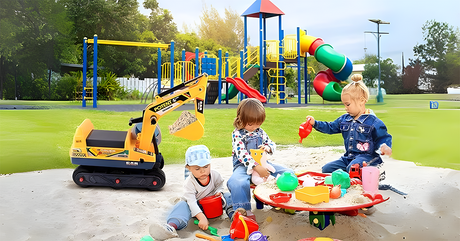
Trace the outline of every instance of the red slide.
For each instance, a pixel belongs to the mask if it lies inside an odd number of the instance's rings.
[[[247,84],[244,79],[238,78],[234,78],[227,77],[226,80],[227,82],[232,84],[241,92],[251,98],[255,98],[261,101],[262,103],[266,103],[267,101],[266,97],[260,94],[259,91],[256,90],[247,85]]]

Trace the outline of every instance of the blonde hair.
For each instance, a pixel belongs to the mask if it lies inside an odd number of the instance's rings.
[[[351,78],[352,82],[348,84],[343,88],[342,93],[342,97],[345,93],[350,95],[352,99],[356,100],[362,97],[366,100],[366,103],[369,99],[369,91],[367,87],[362,80],[363,76],[360,74],[355,74],[351,76]]]
[[[264,107],[262,103],[258,99],[252,98],[248,98],[241,101],[237,109],[237,115],[234,121],[233,126],[239,130],[244,128],[248,124],[262,124],[264,121],[266,116]]]

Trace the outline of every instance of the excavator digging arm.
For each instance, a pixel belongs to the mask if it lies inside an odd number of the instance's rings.
[[[203,74],[193,79],[178,85],[168,90],[157,95],[154,102],[150,103],[144,110],[142,118],[142,124],[143,122],[141,133],[138,134],[139,148],[140,150],[149,151],[153,149],[152,140],[157,124],[162,117],[186,103],[192,100],[194,101],[195,109],[195,115],[196,119],[194,122],[180,130],[171,134],[192,140],[196,140],[201,138],[204,132],[203,126],[205,122],[205,118],[203,113],[206,94],[207,80],[207,74]]]

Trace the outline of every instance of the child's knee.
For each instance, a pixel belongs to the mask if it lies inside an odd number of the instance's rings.
[[[323,166],[322,169],[322,173],[331,173],[335,170],[331,170],[333,169],[330,167],[331,166],[327,164]]]
[[[250,186],[250,184],[249,179],[245,178],[231,178],[227,183],[228,188],[231,190],[235,190],[235,188],[249,188]]]

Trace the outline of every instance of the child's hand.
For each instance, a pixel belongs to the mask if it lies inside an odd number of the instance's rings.
[[[381,154],[382,155],[386,155],[391,156],[392,152],[392,149],[384,143],[385,144],[382,144],[379,150],[380,150]]]
[[[203,215],[205,214],[201,212],[197,214],[196,217],[199,220],[198,227],[203,230],[207,230],[208,228],[209,222],[205,215]]]
[[[269,146],[265,145],[260,145],[259,148],[261,150],[263,150],[268,153],[271,153],[271,148]]]
[[[259,176],[265,180],[269,177],[270,173],[269,172],[266,168],[261,165],[256,165],[258,166],[254,166],[253,169],[255,171],[259,174]]]
[[[222,193],[221,192],[217,192],[214,196],[218,196],[216,197],[222,196]]]
[[[315,120],[313,116],[307,116],[306,118],[308,122],[309,119],[309,122],[313,127],[315,123]]]

